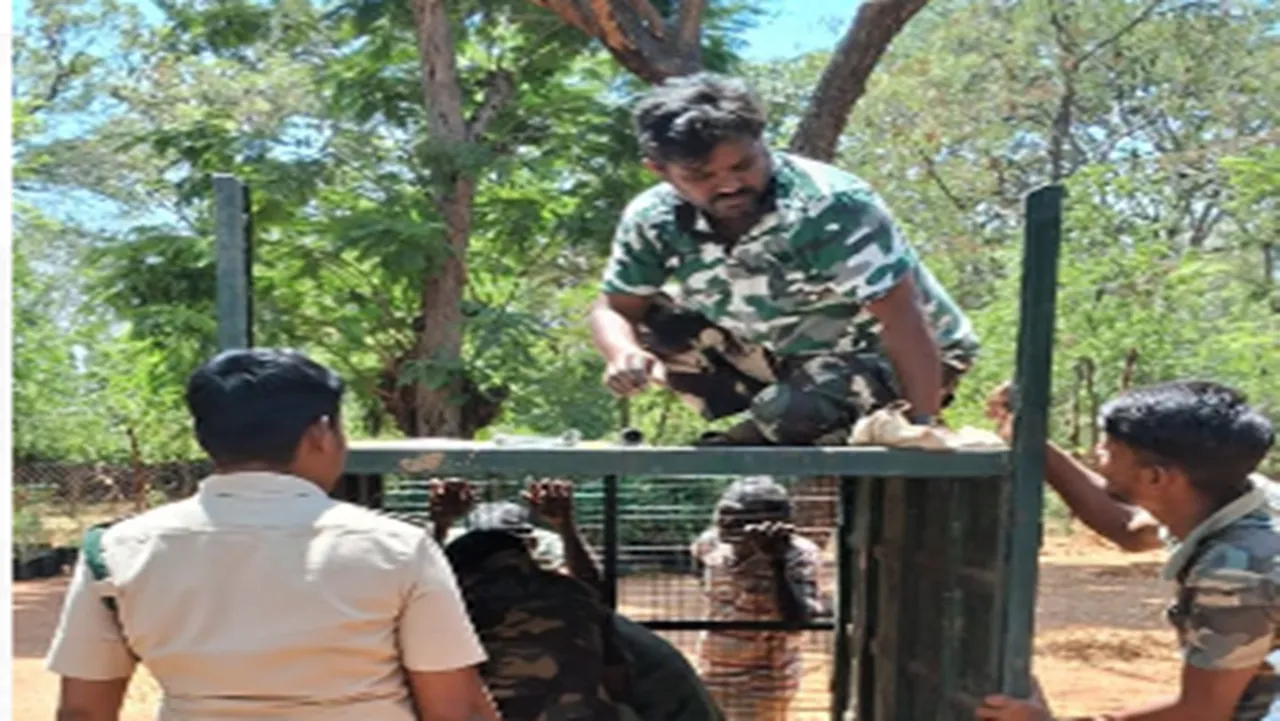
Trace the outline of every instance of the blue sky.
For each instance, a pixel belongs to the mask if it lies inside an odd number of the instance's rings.
[[[768,17],[760,26],[746,34],[748,48],[746,55],[750,60],[761,61],[794,56],[801,53],[833,48],[837,40],[852,21],[860,0],[766,0],[764,4]]]

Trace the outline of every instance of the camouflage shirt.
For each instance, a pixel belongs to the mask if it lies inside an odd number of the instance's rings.
[[[1280,520],[1269,512],[1263,489],[1258,488],[1226,506],[1195,528],[1175,550],[1165,569],[1165,578],[1178,581],[1178,595],[1167,616],[1178,632],[1185,663],[1196,668],[1213,669],[1259,668],[1258,672],[1242,694],[1231,721],[1256,721],[1280,719]]]
[[[730,248],[714,233],[706,218],[667,184],[657,185],[630,202],[619,222],[601,289],[609,294],[653,295],[673,280],[681,302],[748,342],[762,345],[781,355],[839,352],[879,352],[879,322],[864,308],[910,274],[923,294],[926,313],[941,348],[972,357],[979,345],[969,320],[913,252],[881,200],[864,181],[831,166],[789,154],[775,152],[773,176],[764,200],[769,212]]]
[[[479,573],[467,574],[459,579],[471,620],[488,656],[480,671],[506,721],[614,721],[624,718],[605,687],[606,670],[626,664],[614,640],[612,612],[590,587],[565,575],[540,569],[528,554],[507,552],[496,555],[486,562]]]

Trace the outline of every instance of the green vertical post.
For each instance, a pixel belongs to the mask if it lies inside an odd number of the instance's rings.
[[[1025,697],[1030,693],[1030,675],[1041,529],[1042,495],[1050,395],[1058,261],[1062,230],[1063,187],[1054,185],[1038,189],[1027,196],[1019,326],[1015,378],[1018,402],[1012,447],[1013,476],[1009,499],[1006,536],[1004,546],[1007,564],[1004,576],[1001,691],[1014,696]]]
[[[854,681],[853,676],[853,613],[856,547],[854,543],[856,478],[847,476],[839,477],[837,527],[836,531],[837,567],[836,602],[834,612],[833,682],[831,712],[832,721],[843,721],[849,708]]]
[[[252,321],[252,266],[251,231],[248,190],[235,176],[216,173],[213,177],[215,232],[217,339],[219,349],[250,348],[253,344]]]

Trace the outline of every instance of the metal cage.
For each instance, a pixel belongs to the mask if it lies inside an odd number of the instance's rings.
[[[597,503],[593,531],[612,604],[618,604],[620,580],[640,561],[626,553],[621,531],[636,520],[636,510],[622,503],[633,483],[720,478],[751,474],[836,476],[835,588],[831,615],[798,628],[830,636],[830,718],[872,721],[969,719],[975,704],[987,692],[1027,695],[1032,644],[1057,266],[1061,229],[1062,188],[1050,185],[1027,197],[1016,379],[1020,406],[1010,452],[932,452],[870,448],[678,448],[618,447],[588,443],[572,447],[508,447],[443,439],[354,442],[341,497],[355,502],[405,511],[424,510],[423,477],[444,476],[520,478],[530,476],[585,479],[583,497]],[[225,347],[250,344],[245,196],[227,178],[220,178],[221,219],[244,226],[219,232],[220,340]],[[726,626],[693,616],[673,617],[651,614],[641,622],[668,633]],[[746,628],[778,627],[777,623],[731,623]]]

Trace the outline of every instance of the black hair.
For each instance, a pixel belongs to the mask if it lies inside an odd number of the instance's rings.
[[[303,434],[320,418],[327,417],[336,426],[344,386],[340,378],[333,372],[296,351],[284,349],[257,348],[224,351],[193,371],[187,383],[185,400],[193,419],[197,441],[217,465],[253,462],[287,465],[293,460]]]
[[[787,491],[770,476],[759,475],[743,477],[731,483],[722,494],[716,506],[730,504],[746,510],[766,512],[789,518],[792,512],[792,504]]]
[[[1216,502],[1222,502],[1248,490],[1248,476],[1256,469],[1276,441],[1273,424],[1249,404],[1246,396],[1237,390],[1214,382],[1195,380],[1164,383],[1133,389],[1106,403],[1100,412],[1103,429],[1108,436],[1135,451],[1146,464],[1176,467],[1184,473],[1199,493]]]
[[[500,553],[511,551],[517,551],[528,554],[528,547],[523,538],[511,532],[495,530],[472,530],[461,535],[445,546],[444,552],[455,574],[461,575],[475,572],[490,558]]]
[[[710,73],[700,73],[669,79],[651,91],[638,103],[634,112],[634,122],[639,144],[644,154],[650,159],[660,163],[702,161],[721,142],[743,138],[760,140],[766,123],[766,113],[760,101],[743,80]]]

